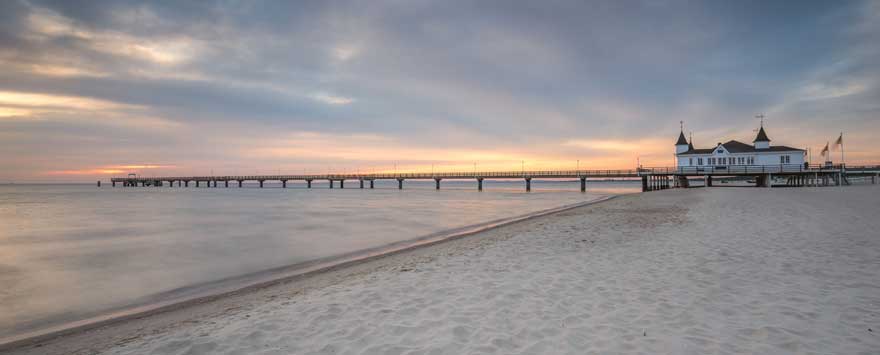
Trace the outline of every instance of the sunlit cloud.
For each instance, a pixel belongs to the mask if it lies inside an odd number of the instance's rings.
[[[109,74],[76,67],[52,65],[33,65],[30,70],[35,74],[58,77],[104,77]]]
[[[5,118],[25,118],[30,117],[32,113],[30,110],[18,108],[4,107],[0,106],[0,119]]]
[[[563,144],[564,146],[604,151],[631,152],[636,153],[650,151],[656,151],[664,149],[669,150],[671,146],[670,140],[653,139],[631,140],[579,140],[578,139],[565,141]]]
[[[333,48],[332,54],[335,59],[341,61],[347,61],[351,59],[359,53],[359,48],[354,46],[349,46],[344,45]]]
[[[200,46],[192,39],[182,36],[167,38],[143,38],[134,36],[118,31],[96,31],[78,25],[69,19],[49,10],[35,7],[27,19],[31,33],[43,40],[66,36],[77,38],[94,50],[110,54],[142,60],[162,65],[173,65],[185,62],[197,56],[200,51]]]
[[[847,96],[859,94],[867,90],[868,86],[866,84],[858,82],[850,82],[843,85],[830,85],[818,83],[812,84],[802,88],[799,95],[801,100],[809,101],[812,100],[821,100],[839,98]]]
[[[63,170],[59,170],[47,171],[47,175],[91,176],[98,175],[117,175],[129,173],[136,170],[163,169],[170,169],[176,167],[173,165],[156,165],[146,164],[144,165],[125,165],[111,166],[96,168],[75,169]]]
[[[344,97],[331,95],[326,93],[316,93],[310,96],[313,100],[332,105],[347,105],[353,103],[355,100],[351,98]]]
[[[0,91],[0,105],[12,105],[33,107],[54,108],[63,108],[87,110],[114,110],[128,108],[135,108],[138,106],[117,103],[104,100],[80,97],[22,92]]]

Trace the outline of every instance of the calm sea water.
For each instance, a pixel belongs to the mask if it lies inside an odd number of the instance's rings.
[[[357,189],[357,182],[349,182],[346,189],[327,189],[326,185],[315,184],[312,190],[296,184],[284,190],[269,184],[266,188],[173,188],[167,187],[115,188],[86,185],[0,185],[0,338],[79,320],[181,288],[402,241],[453,228],[514,216],[594,199],[602,195],[639,192],[638,182],[589,182],[587,193],[579,193],[579,182],[533,181],[533,191],[525,194],[522,181],[485,181],[485,192],[475,192],[475,182],[444,181],[442,191],[433,190],[433,181],[407,181],[404,190],[396,190],[396,182],[377,182],[377,189]]]

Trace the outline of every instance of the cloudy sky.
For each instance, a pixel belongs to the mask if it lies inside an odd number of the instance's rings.
[[[0,181],[86,181],[133,172],[147,175],[186,174],[317,173],[392,170],[471,169],[475,161],[481,169],[519,168],[524,160],[527,169],[584,167],[631,168],[639,157],[644,165],[670,166],[681,120],[699,147],[733,139],[751,142],[758,124],[755,114],[765,113],[767,131],[774,143],[813,149],[815,162],[822,146],[844,131],[848,163],[880,162],[877,135],[880,131],[880,2],[872,1],[646,1],[291,1],[40,1],[8,0],[0,3]]]

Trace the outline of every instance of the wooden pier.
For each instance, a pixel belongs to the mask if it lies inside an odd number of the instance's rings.
[[[378,180],[388,180],[397,181],[398,189],[403,189],[405,180],[434,180],[436,189],[440,189],[442,180],[476,180],[478,190],[482,190],[484,179],[523,179],[526,191],[531,191],[531,180],[536,179],[580,179],[580,191],[586,191],[588,179],[641,179],[643,191],[655,191],[674,187],[687,188],[695,177],[704,179],[704,186],[712,186],[714,179],[732,177],[753,177],[757,187],[771,187],[776,179],[783,179],[786,186],[823,186],[847,184],[850,177],[869,177],[875,185],[880,178],[880,165],[862,166],[830,166],[776,165],[758,166],[733,165],[729,166],[710,166],[667,168],[645,168],[625,170],[566,170],[455,172],[423,173],[324,174],[280,175],[189,176],[137,177],[132,176],[112,178],[111,182],[114,187],[119,183],[126,187],[143,186],[162,186],[166,183],[172,188],[176,182],[178,187],[201,187],[217,187],[221,183],[228,188],[231,182],[241,188],[244,182],[258,182],[261,189],[266,181],[276,181],[282,183],[282,188],[286,188],[288,182],[297,181],[305,182],[307,187],[311,189],[313,181],[328,181],[329,188],[334,188],[337,182],[340,189],[345,187],[345,181],[357,181],[359,188],[363,189],[367,183],[370,189],[374,188],[374,182]]]

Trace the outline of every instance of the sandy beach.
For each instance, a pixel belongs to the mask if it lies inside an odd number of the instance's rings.
[[[876,354],[880,341],[880,188],[873,185],[836,188],[740,188],[678,189],[632,195],[531,220],[310,277],[72,335],[9,351],[16,354],[379,354],[657,354],[755,353],[766,354]]]

